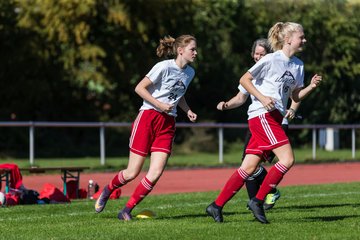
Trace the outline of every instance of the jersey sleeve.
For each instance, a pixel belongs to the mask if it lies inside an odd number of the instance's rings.
[[[303,88],[304,86],[304,74],[305,76],[304,71],[304,65],[302,65],[300,69],[300,76],[298,82],[298,86],[296,87],[300,88]]]
[[[249,94],[247,90],[240,84],[238,86],[239,91],[245,95],[247,95],[248,97]]]
[[[271,55],[270,53],[259,60],[256,64],[251,67],[248,71],[252,76],[252,77],[258,81],[262,81],[263,78],[264,80],[264,77],[268,69],[270,62],[269,55]]]
[[[298,60],[299,68],[298,67],[299,71],[299,75],[296,77],[296,81],[295,86],[292,90],[292,92],[296,89],[302,89],[304,86],[304,66],[302,61],[300,60]]]
[[[164,62],[158,62],[158,63],[154,65],[152,69],[146,75],[150,80],[151,81],[154,83],[161,81],[163,74],[164,69],[165,71]]]

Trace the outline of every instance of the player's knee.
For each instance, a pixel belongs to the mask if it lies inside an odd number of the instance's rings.
[[[150,172],[148,172],[147,177],[151,182],[156,182],[161,176],[163,172],[163,170],[161,169],[157,169],[159,170],[153,170]]]
[[[124,177],[128,182],[133,180],[134,179],[139,175],[140,171],[132,170],[126,170],[126,172],[124,172]]]
[[[280,163],[285,166],[289,169],[294,165],[295,161],[296,160],[292,157],[287,157],[289,158],[279,159],[279,163]]]

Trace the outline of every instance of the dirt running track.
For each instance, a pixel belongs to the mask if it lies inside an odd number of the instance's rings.
[[[211,168],[209,169],[193,169],[171,170],[166,170],[154,189],[151,194],[166,194],[186,192],[200,192],[221,190],[225,182],[235,170],[237,168]],[[360,162],[353,163],[336,163],[309,165],[295,165],[286,175],[279,186],[298,185],[323,184],[360,181]],[[44,183],[51,183],[62,190],[62,181],[59,173],[57,174],[48,175],[42,174],[35,175],[35,174],[23,176],[24,185],[29,188],[41,191]],[[110,173],[81,173],[80,178],[80,187],[86,189],[89,179],[92,179],[98,183],[101,188],[111,180],[116,173],[112,172]],[[145,174],[143,171],[136,179],[122,188],[122,196],[130,196],[132,192],[141,179]]]

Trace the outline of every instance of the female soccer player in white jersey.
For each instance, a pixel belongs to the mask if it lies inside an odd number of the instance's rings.
[[[281,126],[281,123],[286,112],[287,101],[290,97],[296,102],[301,101],[320,84],[322,77],[316,74],[311,80],[311,82],[307,87],[303,88],[304,74],[304,67],[303,62],[293,55],[302,50],[306,41],[303,28],[300,24],[291,22],[282,23],[278,22],[269,30],[268,39],[274,52],[267,55],[262,58],[241,77],[240,84],[251,94],[252,102],[248,110],[248,121],[250,130],[252,135],[246,150],[246,155],[244,160],[241,165],[229,179],[215,201],[206,208],[206,212],[217,222],[223,222],[222,210],[223,206],[240,190],[244,183],[255,170],[262,158],[262,154],[267,151],[272,150],[279,160],[269,171],[256,196],[250,200],[248,204],[254,215],[257,220],[262,223],[268,223],[263,207],[263,203],[266,196],[270,191],[278,185],[287,171],[291,168],[294,163],[294,155],[289,140]],[[256,78],[255,84],[251,81]]]
[[[160,44],[157,49],[157,54],[159,57],[168,56],[175,56],[175,59],[165,60],[157,63],[143,79],[136,85],[135,92],[144,100],[138,115],[133,124],[130,140],[130,154],[127,168],[119,172],[104,188],[95,205],[95,211],[99,213],[103,210],[112,192],[137,177],[141,170],[147,156],[150,152],[150,166],[146,175],[141,181],[124,207],[118,214],[118,220],[132,220],[131,211],[143,198],[149,194],[162,174],[171,152],[172,144],[175,132],[175,118],[177,115],[177,106],[187,113],[188,118],[194,123],[198,116],[191,110],[186,101],[184,95],[195,74],[194,69],[188,64],[193,62],[197,54],[196,47],[196,39],[190,35],[183,35],[175,39],[171,37],[166,37],[160,40]]]
[[[267,174],[267,170],[261,165],[259,166],[250,177],[246,180],[245,184],[249,199],[255,197],[264,179]],[[239,91],[236,96],[235,96],[228,101],[222,101],[217,104],[217,109],[222,111],[227,110],[233,109],[241,106],[245,103],[250,94],[239,83],[238,87]],[[256,64],[259,60],[267,54],[272,52],[271,47],[267,39],[263,38],[254,41],[251,51],[251,56]],[[301,103],[292,101],[291,105],[283,119],[282,123],[282,127],[287,134],[289,121],[295,117],[295,114]],[[280,196],[280,192],[277,188],[273,188],[269,194],[266,197],[264,204],[264,209],[268,210],[273,207]],[[246,136],[244,144],[244,150],[242,160],[246,157],[246,148],[249,142],[252,133],[248,130]],[[271,163],[275,156],[272,151],[268,151],[263,154],[264,161],[267,161]]]

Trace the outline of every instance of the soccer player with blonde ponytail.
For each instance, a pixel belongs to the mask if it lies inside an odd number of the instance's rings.
[[[238,192],[245,182],[253,173],[261,161],[264,152],[272,151],[278,157],[278,162],[270,169],[263,182],[256,196],[249,201],[248,205],[254,216],[260,223],[268,223],[263,206],[264,200],[267,194],[280,183],[283,177],[290,169],[293,165],[295,160],[292,148],[285,132],[282,128],[281,123],[284,117],[287,113],[286,109],[289,98],[296,102],[303,100],[309,93],[316,89],[322,80],[322,77],[316,74],[312,77],[311,82],[308,86],[304,88],[304,65],[302,61],[294,55],[298,52],[302,51],[306,40],[303,28],[300,24],[291,22],[282,23],[278,21],[269,31],[268,36],[268,40],[274,52],[266,55],[262,58],[241,77],[239,82],[252,96],[252,103],[249,107],[248,112],[248,118],[249,128],[252,135],[246,150],[246,155],[241,165],[228,180],[220,193],[213,203],[207,207],[206,212],[217,222],[223,222],[222,207]],[[256,84],[253,83],[252,79],[256,79]]]

